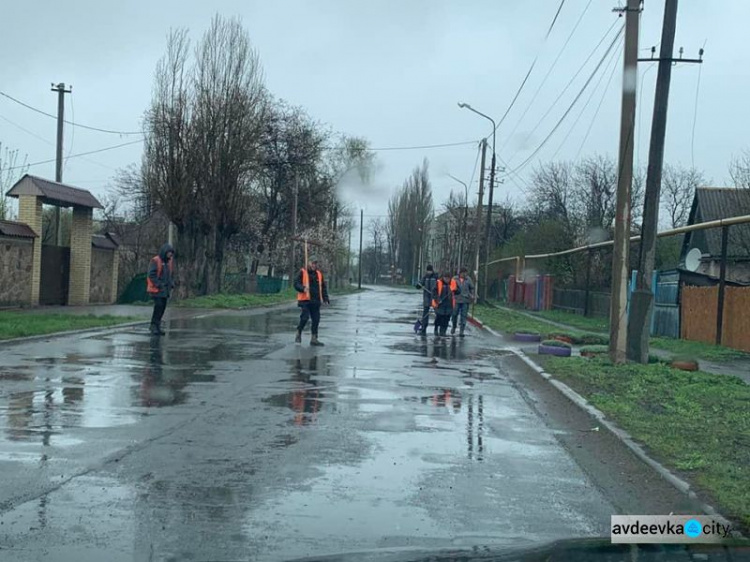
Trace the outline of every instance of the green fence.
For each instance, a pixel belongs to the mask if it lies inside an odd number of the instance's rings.
[[[146,302],[150,300],[146,288],[146,273],[135,275],[126,288],[117,300],[117,304],[130,304],[136,302]]]

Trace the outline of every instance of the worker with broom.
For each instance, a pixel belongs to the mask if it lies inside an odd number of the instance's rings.
[[[418,284],[416,284],[416,288],[422,290],[423,303],[422,312],[420,335],[426,335],[427,330],[429,323],[430,308],[432,304],[433,294],[435,290],[438,279],[437,275],[435,273],[432,265],[427,265],[425,274]],[[435,327],[435,332],[437,335],[437,324]]]
[[[450,270],[446,270],[436,284],[432,305],[436,315],[435,323],[441,337],[445,337],[450,320],[456,307],[455,296],[461,293],[456,281],[452,278]]]
[[[301,335],[308,321],[311,320],[311,346],[321,346],[325,345],[318,340],[318,331],[320,319],[320,310],[323,303],[330,304],[327,287],[322,273],[318,267],[318,261],[316,257],[310,257],[306,266],[300,270],[295,279],[294,286],[297,292],[298,305],[301,309],[300,319],[296,333],[295,343],[301,343]]]

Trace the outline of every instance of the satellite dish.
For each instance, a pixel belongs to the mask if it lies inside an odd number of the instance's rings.
[[[688,253],[685,260],[685,267],[688,271],[693,272],[697,271],[698,267],[699,267],[701,262],[702,254],[701,250],[697,248],[692,248]]]

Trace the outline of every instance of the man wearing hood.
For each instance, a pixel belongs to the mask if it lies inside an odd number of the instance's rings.
[[[152,316],[150,329],[152,335],[160,336],[165,334],[161,328],[161,321],[166,309],[168,300],[175,285],[174,280],[174,248],[168,243],[163,245],[158,255],[153,257],[150,262],[147,277],[147,291],[154,300],[154,307]]]
[[[311,257],[308,264],[299,271],[293,284],[297,292],[297,299],[301,312],[300,318],[295,337],[295,343],[301,343],[301,337],[308,320],[312,320],[311,327],[311,346],[321,346],[325,345],[317,339],[320,319],[320,310],[323,303],[330,304],[327,286],[322,273],[319,268],[317,258]]]

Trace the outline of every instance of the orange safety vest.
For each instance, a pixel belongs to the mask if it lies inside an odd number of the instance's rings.
[[[154,256],[151,261],[154,262],[155,260],[157,267],[157,278],[161,278],[162,273],[163,269],[163,261],[160,256]],[[152,281],[147,275],[147,292],[150,294],[158,294],[160,290]],[[169,266],[170,274],[172,274],[174,269],[173,264],[173,260],[169,260]]]
[[[457,289],[457,284],[454,278],[450,283],[451,295],[452,303],[452,307],[455,308],[455,296],[454,291],[458,290]],[[443,287],[443,282],[441,278],[437,282],[437,297],[440,297]],[[437,309],[439,305],[437,298],[432,301],[433,308]]]
[[[302,283],[306,290],[305,292],[301,293],[297,293],[297,301],[307,301],[311,300],[310,298],[309,289],[310,285],[308,272],[306,268],[301,269],[302,275]],[[323,302],[323,294],[322,290],[323,280],[323,276],[321,271],[317,269],[316,274],[317,272],[318,283],[319,301]]]

